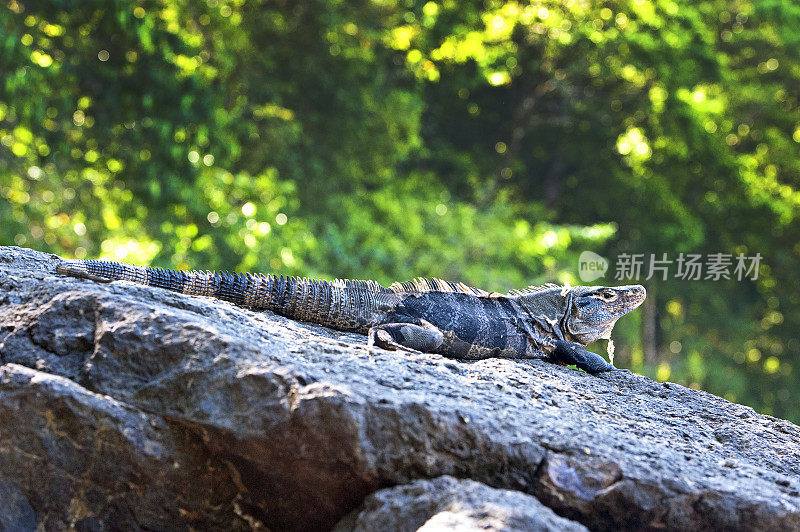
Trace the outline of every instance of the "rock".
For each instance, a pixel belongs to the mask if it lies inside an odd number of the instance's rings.
[[[501,531],[563,531],[578,532],[587,530],[584,526],[558,516],[534,497],[518,491],[495,489],[471,480],[458,480],[447,475],[430,480],[418,480],[408,484],[380,490],[368,496],[357,515],[348,516],[336,526],[335,532],[367,532],[375,530],[418,530]]]
[[[593,529],[800,529],[800,428],[708,394],[622,372],[591,375],[540,361],[491,360],[463,362],[432,355],[413,355],[365,348],[363,338],[240,308],[222,302],[123,283],[100,284],[55,275],[56,256],[5,246],[0,249],[0,494],[11,494],[0,507],[25,527],[32,520],[46,529],[328,529],[348,514],[365,528],[384,514],[378,501],[407,500],[409,508],[424,508],[427,526],[481,523],[484,505],[494,505],[486,517],[488,525],[526,528],[553,522],[537,500],[563,518]],[[416,513],[409,511],[395,522],[415,526]],[[531,503],[517,513],[509,513],[520,496]],[[437,481],[450,487],[436,499]]]
[[[0,530],[5,531],[33,531],[37,529],[37,523],[36,516],[28,500],[20,488],[16,483],[4,480],[0,477]]]

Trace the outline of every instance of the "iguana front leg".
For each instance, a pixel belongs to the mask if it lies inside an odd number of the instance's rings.
[[[581,344],[564,340],[562,334],[555,321],[533,316],[531,317],[538,325],[541,330],[550,331],[550,335],[544,335],[535,328],[532,323],[526,320],[517,322],[518,326],[526,333],[531,344],[540,350],[545,352],[549,351],[549,361],[559,363],[574,365],[592,375],[618,369],[607,363],[601,356],[589,351]],[[551,336],[556,336],[555,340]]]
[[[593,375],[603,372],[617,370],[617,368],[607,362],[600,356],[588,350],[580,344],[561,340],[556,340],[554,348],[550,355],[551,360],[568,364],[573,364],[579,368]]]
[[[441,345],[445,336],[440,330],[425,320],[420,320],[418,324],[410,323],[393,323],[378,325],[369,329],[367,346],[375,345],[384,349],[393,350],[404,350],[415,353],[431,353]]]

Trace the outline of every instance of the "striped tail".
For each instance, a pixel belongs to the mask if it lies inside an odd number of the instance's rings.
[[[224,272],[200,271],[180,271],[96,260],[64,260],[55,269],[60,274],[102,282],[122,280],[165,289],[189,295],[209,296],[252,309],[266,309],[291,318],[318,324],[341,330],[366,333],[379,319],[379,308],[397,298],[397,294],[373,281],[336,280],[332,281],[258,274],[231,274]]]

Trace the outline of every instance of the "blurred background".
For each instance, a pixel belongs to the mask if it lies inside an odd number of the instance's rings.
[[[587,249],[609,259],[610,269],[596,284],[646,284],[647,304],[616,325],[616,364],[653,377],[706,390],[766,413],[800,422],[800,240],[800,108],[800,9],[789,0],[474,1],[356,0],[57,1],[3,0],[0,16],[0,242],[81,258],[104,258],[177,268],[246,270],[319,277],[371,278],[384,283],[420,276],[436,276],[499,291],[550,281],[578,283],[578,255]],[[673,264],[665,281],[661,275],[624,281],[613,279],[618,256],[636,253],[676,259],[680,253],[762,255],[758,279],[683,280]]]

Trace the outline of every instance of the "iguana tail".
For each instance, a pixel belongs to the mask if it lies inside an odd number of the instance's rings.
[[[373,281],[336,280],[332,281],[258,274],[232,274],[224,272],[200,271],[180,271],[96,260],[63,260],[55,270],[60,274],[102,282],[123,280],[191,295],[208,296],[231,302],[237,305],[254,309],[267,309],[285,316],[342,330],[365,333],[378,319],[378,309],[397,294]]]

